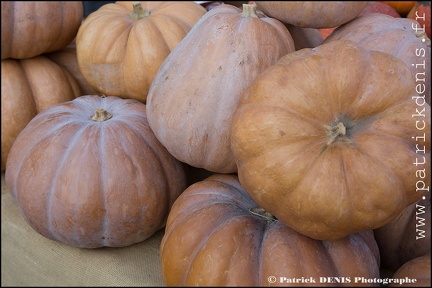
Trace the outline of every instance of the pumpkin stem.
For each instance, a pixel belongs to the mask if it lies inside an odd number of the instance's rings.
[[[243,9],[242,13],[240,15],[245,18],[251,17],[258,18],[259,18],[257,11],[257,5],[255,4],[244,4],[242,5]]]
[[[107,120],[111,118],[112,118],[113,115],[109,113],[105,110],[101,108],[97,108],[95,111],[95,113],[91,119],[94,121],[98,122],[102,122]]]
[[[137,20],[149,17],[151,15],[151,11],[146,10],[146,11],[143,10],[141,2],[134,2],[133,5],[133,12],[132,12],[128,15],[135,20]]]
[[[415,30],[414,32],[413,30],[414,35],[418,38],[420,38],[422,42],[424,42],[429,48],[431,45],[431,41],[428,37],[424,30],[419,31]]]
[[[259,216],[263,218],[267,221],[270,222],[272,222],[278,219],[273,215],[262,208],[258,207],[254,207],[254,208],[249,209],[250,212],[255,215]]]
[[[320,153],[320,156],[327,148],[327,147],[334,143],[339,136],[346,136],[347,134],[347,128],[351,128],[353,126],[347,126],[341,121],[337,119],[336,120],[333,125],[325,125],[327,137],[327,142],[323,147]]]
[[[339,122],[335,125],[331,126],[326,126],[327,130],[327,134],[328,140],[326,144],[328,146],[335,142],[336,138],[339,136],[345,136],[347,131],[346,127],[343,122]]]

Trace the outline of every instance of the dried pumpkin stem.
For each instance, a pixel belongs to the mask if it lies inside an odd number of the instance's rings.
[[[336,138],[340,136],[345,136],[347,131],[346,127],[343,122],[338,122],[336,125],[332,126],[326,126],[327,130],[328,141],[327,141],[326,145],[328,146],[335,142]]]
[[[113,117],[111,116],[114,116],[105,110],[101,108],[97,108],[95,111],[95,113],[91,119],[94,121],[98,122],[102,122],[107,120]]]
[[[424,30],[420,30],[422,31],[413,31],[414,35],[418,38],[429,47],[431,46],[431,41],[428,37]]]
[[[277,220],[276,217],[264,209],[260,207],[255,207],[248,210],[253,214],[261,217],[265,219],[266,221],[271,222]]]
[[[146,11],[143,10],[141,2],[134,2],[133,5],[133,12],[132,12],[128,15],[135,20],[137,20],[149,17],[151,15],[151,11],[146,10]]]
[[[257,5],[255,4],[243,4],[243,10],[241,14],[240,15],[245,18],[251,17],[258,18],[259,18],[258,14],[257,13]]]

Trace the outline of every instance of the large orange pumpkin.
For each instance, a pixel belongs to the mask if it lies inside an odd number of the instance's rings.
[[[192,166],[214,172],[223,173],[235,172],[237,168],[230,147],[230,128],[232,116],[236,109],[242,92],[254,79],[257,75],[284,55],[295,50],[293,39],[284,24],[273,18],[259,16],[256,12],[256,5],[245,4],[243,10],[227,3],[212,9],[199,21],[183,40],[170,54],[161,66],[154,79],[147,98],[147,112],[150,126],[161,143],[179,160]]]
[[[12,146],[6,166],[5,179],[7,187],[26,221],[35,231],[48,238],[77,247],[94,248],[105,246],[122,247],[145,240],[164,226],[168,212],[173,202],[186,187],[186,178],[183,164],[174,159],[157,140],[149,127],[146,119],[145,104],[136,100],[109,96],[85,95],[70,101],[53,106],[39,113],[21,132]]]
[[[205,8],[192,1],[179,2],[165,1],[143,1],[139,2],[119,1],[114,3],[107,4],[90,14],[81,25],[76,38],[76,47],[79,67],[85,79],[98,91],[106,95],[112,95],[124,98],[131,98],[145,102],[150,85],[159,67],[175,46],[182,40],[192,27],[206,12]]]
[[[352,234],[338,240],[318,241],[296,232],[261,209],[241,186],[236,175],[216,174],[188,187],[178,198],[170,211],[165,232],[160,247],[162,273],[166,286],[225,286],[253,287],[258,286],[337,286],[331,279],[336,276],[345,283],[339,285],[362,286],[366,284],[356,283],[354,277],[363,277],[367,279],[379,279],[379,255],[378,248],[371,231]],[[289,279],[314,279],[308,284],[300,284]],[[379,286],[372,283],[365,286]]]
[[[75,37],[83,19],[83,6],[82,1],[1,1],[1,59],[11,58],[20,59],[33,57],[44,53],[56,51],[65,48]]]
[[[353,19],[361,13],[368,3],[368,1],[254,1],[258,7],[264,14],[277,19],[287,24],[308,28],[329,28],[338,26],[348,22]]]
[[[72,100],[77,97],[83,95],[77,82],[69,72],[58,65],[45,56],[36,56],[31,58],[19,60],[9,59],[2,60],[1,65],[1,169],[2,173],[5,170],[6,162],[11,147],[17,136],[36,114],[55,104]]]
[[[408,67],[399,59],[387,53],[367,50],[350,40],[338,40],[310,49],[306,48],[286,55],[259,75],[245,92],[232,121],[232,149],[237,162],[239,179],[244,188],[260,206],[297,231],[316,239],[336,239],[355,232],[377,228],[388,223],[406,208],[422,197],[430,180],[430,150],[430,136],[430,106],[423,102],[419,105],[411,96],[415,94],[415,81]]]
[[[430,40],[427,36],[421,29],[419,23],[415,20],[403,18],[395,18],[387,15],[376,13],[371,13],[360,16],[348,23],[339,27],[330,36],[326,38],[324,43],[343,39],[355,41],[361,46],[366,49],[379,51],[391,54],[401,59],[410,69],[416,79],[416,94],[430,105],[431,101],[431,53]]]

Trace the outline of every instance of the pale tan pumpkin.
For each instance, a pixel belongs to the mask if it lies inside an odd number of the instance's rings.
[[[369,13],[359,17],[335,30],[330,36],[325,39],[324,43],[343,39],[355,41],[363,48],[388,53],[401,59],[410,69],[416,80],[416,94],[411,96],[418,96],[417,101],[426,101],[430,106],[431,102],[431,41],[424,32],[418,22],[412,19],[402,18],[396,18],[386,15],[378,13]]]
[[[51,106],[34,117],[18,136],[12,147],[6,164],[5,179],[7,187],[27,223],[37,232],[45,237],[76,247],[87,248],[108,247],[121,247],[144,241],[165,225],[167,215],[173,202],[186,187],[186,178],[183,164],[173,158],[157,140],[149,127],[146,119],[145,104],[139,101],[111,96],[84,95],[73,100]]]
[[[430,183],[430,172],[420,177],[419,170],[430,171],[430,137],[418,138],[430,134],[430,106],[423,102],[421,107],[410,97],[415,91],[415,82],[409,69],[401,60],[389,54],[365,49],[353,41],[340,40],[324,44],[312,49],[307,48],[288,54],[261,73],[245,92],[232,121],[231,135],[233,152],[237,162],[239,179],[244,188],[260,206],[297,231],[316,239],[336,239],[354,232],[377,228],[388,223],[407,207],[420,199],[426,191],[416,191],[417,182]],[[423,164],[413,165],[414,160]]]
[[[69,72],[58,65],[45,56],[38,56],[27,59],[18,60],[10,59],[2,60],[1,65],[1,172],[5,170],[6,161],[11,147],[17,136],[20,132],[36,114],[55,104],[71,100],[82,95],[80,88],[77,82]]]
[[[182,41],[170,54],[161,66],[154,79],[147,98],[147,112],[150,126],[161,143],[179,160],[192,166],[214,172],[223,173],[235,172],[237,168],[230,147],[230,128],[232,116],[237,107],[241,94],[257,75],[284,55],[295,50],[293,39],[285,26],[278,20],[268,17],[260,17],[256,12],[256,6],[245,4],[242,10],[232,5],[226,4],[218,6],[207,12]]]
[[[56,51],[65,48],[75,37],[83,19],[83,8],[82,1],[1,1],[1,59],[11,58],[20,59],[33,57],[45,53]]]
[[[341,25],[350,21],[361,13],[368,3],[368,1],[255,1],[256,4],[261,11],[270,17],[275,18],[287,24],[308,28],[331,28]]]
[[[81,25],[76,38],[76,47],[79,67],[85,79],[98,91],[106,95],[112,95],[124,98],[131,98],[145,102],[150,85],[159,67],[174,47],[182,40],[192,27],[206,12],[205,8],[192,1],[179,2],[167,1],[143,1],[139,2],[119,1],[119,2],[107,4],[90,14]]]

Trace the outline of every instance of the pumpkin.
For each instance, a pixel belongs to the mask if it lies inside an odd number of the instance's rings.
[[[406,17],[406,16],[416,4],[416,1],[379,1],[386,4],[390,6],[396,10],[401,16]]]
[[[256,5],[244,4],[243,10],[232,5],[222,4],[207,12],[182,41],[170,54],[161,66],[152,83],[147,99],[147,113],[150,126],[159,140],[175,158],[192,166],[219,173],[229,173],[237,171],[230,146],[230,127],[232,116],[237,107],[241,94],[257,75],[283,55],[295,50],[293,39],[284,24],[273,18],[257,16]]]
[[[251,287],[275,285],[291,286],[300,285],[295,283],[287,284],[289,279],[314,279],[318,284],[310,284],[316,286],[333,276],[351,280],[355,286],[354,277],[379,278],[379,255],[378,248],[371,231],[359,232],[337,240],[321,241],[312,239],[293,230],[259,207],[242,187],[235,174],[215,174],[188,187],[175,202],[169,214],[165,231],[160,247],[161,270],[166,286],[229,286]]]
[[[205,8],[192,1],[179,2],[165,1],[145,1],[137,2],[119,1],[104,5],[89,15],[80,27],[76,39],[76,44],[78,64],[82,74],[92,87],[103,94],[134,99],[145,102],[150,85],[160,65],[176,45],[182,40],[192,27],[206,12]]]
[[[7,187],[26,221],[35,231],[47,238],[80,248],[121,247],[144,241],[164,226],[169,209],[175,199],[186,187],[186,180],[184,166],[170,155],[155,137],[146,120],[145,104],[137,100],[120,98],[114,96],[102,97],[95,95],[84,95],[73,100],[55,105],[43,111],[33,118],[18,136],[10,152],[6,165],[5,179]]]
[[[430,191],[422,199],[404,209],[401,213],[388,224],[374,230],[375,238],[379,247],[381,258],[381,267],[394,271],[398,269],[405,263],[413,259],[431,251],[431,214]]]
[[[369,1],[365,8],[363,10],[358,16],[359,16],[370,13],[379,13],[388,15],[396,18],[400,18],[401,17],[397,11],[394,8],[387,4],[379,1]],[[319,29],[320,32],[324,40],[325,39],[339,26],[336,27],[328,28],[323,28]]]
[[[379,13],[388,15],[397,18],[401,18],[401,16],[396,9],[389,5],[383,2],[377,1],[369,1],[369,2],[364,9],[359,15],[359,16],[364,14],[371,13]]]
[[[255,1],[256,4],[263,13],[269,16],[277,19],[287,24],[308,28],[332,28],[348,22],[358,16],[366,6],[369,1],[286,1]]]
[[[61,50],[55,52],[44,54],[44,55],[63,68],[69,72],[76,80],[81,90],[83,95],[95,95],[101,93],[93,88],[87,81],[84,77],[79,69],[76,49],[75,45],[69,45],[69,46]]]
[[[423,29],[427,35],[430,40],[431,36],[431,1],[416,1],[416,5],[412,8],[410,12],[408,13],[407,18],[412,19],[418,22],[420,27],[418,27]]]
[[[45,56],[36,56],[31,58],[19,60],[11,59],[5,59],[1,61],[1,134],[1,172],[5,170],[6,162],[10,149],[18,134],[36,114],[55,104],[72,100],[77,97],[82,93],[78,84],[70,73],[62,68]]]
[[[12,58],[17,59],[30,58],[45,53],[56,51],[65,48],[75,37],[83,19],[83,6],[82,1],[1,1],[1,59]]]
[[[364,48],[388,53],[401,59],[410,69],[416,80],[416,94],[430,105],[431,101],[431,72],[430,41],[424,33],[416,30],[420,28],[418,23],[412,19],[400,18],[395,18],[382,14],[373,13],[363,15],[358,17],[349,23],[341,26],[325,39],[324,43],[343,39],[355,41]]]
[[[408,279],[411,281],[402,284],[393,282],[394,283],[389,283],[388,287],[431,287],[431,254],[427,252],[427,254],[417,257],[411,260],[406,263],[395,272],[392,278],[395,279],[400,279],[404,280]]]
[[[243,94],[232,121],[231,136],[233,153],[237,163],[239,179],[243,187],[261,207],[292,228],[301,233],[318,240],[337,239],[352,233],[378,228],[388,223],[407,207],[420,199],[426,193],[425,188],[430,181],[430,169],[430,137],[419,138],[430,133],[430,106],[423,102],[420,107],[411,97],[415,91],[415,82],[407,66],[399,59],[389,54],[365,49],[353,41],[340,40],[327,43],[311,49],[307,48],[287,54],[259,75]],[[416,145],[424,152],[416,151]]]
[[[322,43],[324,39],[319,30],[314,28],[305,28],[299,27],[292,25],[287,24],[286,26],[292,37],[294,41],[295,46],[295,50],[299,50],[305,48],[313,48],[318,46]]]

